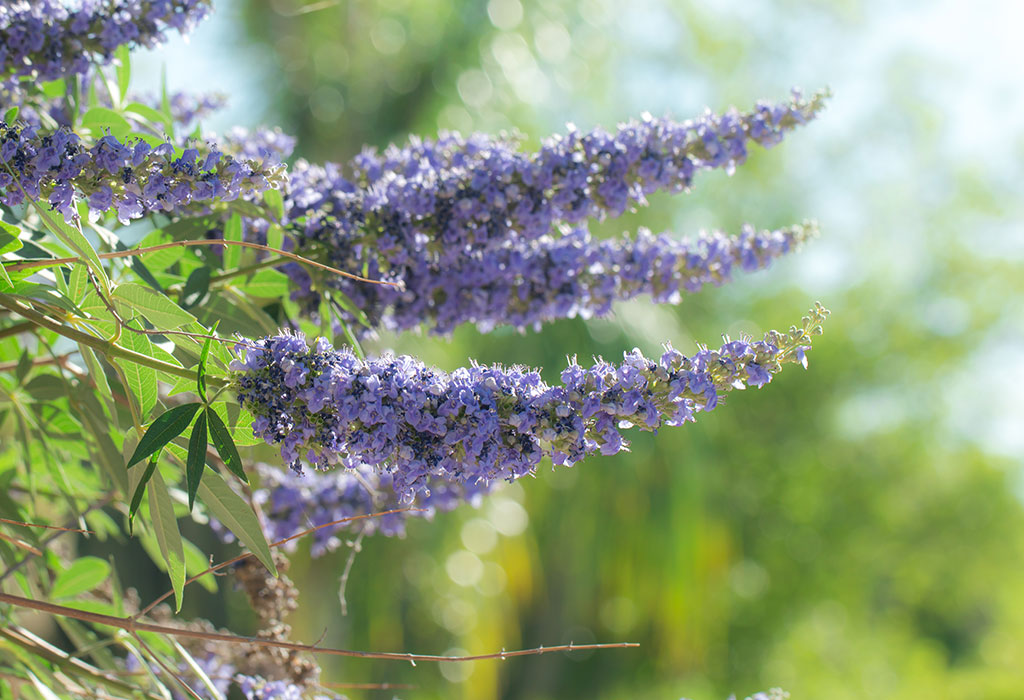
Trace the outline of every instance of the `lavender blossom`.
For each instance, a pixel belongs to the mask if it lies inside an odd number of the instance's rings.
[[[172,29],[185,33],[207,14],[210,0],[17,0],[0,5],[0,81],[10,86],[25,78],[35,81],[48,81],[75,74],[85,74],[94,62],[107,63],[112,59],[115,50],[122,45],[152,47],[164,40],[167,30]]]
[[[384,259],[383,270],[425,253],[442,262],[456,259],[469,249],[504,244],[510,236],[533,240],[551,232],[556,224],[619,216],[632,204],[646,205],[646,195],[663,190],[678,192],[689,188],[697,171],[721,168],[729,170],[745,160],[749,141],[771,147],[788,131],[812,119],[823,107],[827,93],[818,93],[806,101],[795,91],[791,101],[774,105],[759,103],[753,111],[741,114],[733,109],[719,116],[710,112],[695,120],[680,122],[649,117],[622,125],[614,135],[599,129],[583,134],[572,128],[565,134],[548,139],[537,154],[521,153],[515,143],[476,137],[465,140],[448,134],[435,142],[416,141],[405,150],[388,149],[382,158],[366,151],[353,162],[354,180],[345,179],[342,167],[332,164],[321,167],[300,164],[295,170],[285,201],[290,219],[302,222],[301,237],[346,255],[348,247],[363,246],[379,250]]]
[[[545,384],[536,370],[475,365],[446,374],[407,356],[389,356],[363,362],[347,350],[334,350],[322,337],[309,349],[303,336],[287,333],[262,339],[240,360],[233,361],[234,385],[240,404],[252,411],[254,435],[280,447],[283,460],[299,470],[303,460],[315,467],[368,465],[392,476],[394,489],[404,503],[428,492],[432,481],[484,487],[503,478],[510,481],[532,472],[546,456],[556,465],[571,465],[594,453],[615,454],[629,445],[620,431],[635,426],[648,431],[693,420],[696,412],[713,410],[729,389],[766,385],[785,362],[804,362],[811,336],[818,333],[827,311],[818,306],[786,335],[771,330],[761,341],[728,340],[717,350],[702,349],[689,359],[668,346],[659,361],[649,360],[638,349],[626,354],[619,365],[599,360],[586,370],[573,360],[555,387]]]
[[[347,518],[410,507],[400,503],[394,490],[392,475],[363,466],[327,471],[316,470],[299,473],[257,463],[256,469],[260,476],[260,488],[254,491],[253,498],[266,517],[264,528],[269,542],[284,540],[308,529]],[[463,503],[477,501],[486,490],[459,484],[434,482],[429,486],[429,495],[421,494],[413,505],[415,509],[321,528],[310,535],[312,557],[318,557],[335,550],[342,544],[340,534],[346,531],[404,537],[406,520],[411,517],[432,518],[437,511],[448,511]],[[211,521],[215,529],[225,541],[233,541],[233,535],[217,521]],[[295,540],[282,546],[288,551],[294,551],[299,541]]]
[[[641,290],[626,277],[665,272],[688,254],[684,246],[642,232],[637,241],[593,245],[581,221],[621,215],[629,206],[646,203],[646,195],[659,190],[688,190],[697,171],[715,168],[730,169],[745,159],[749,141],[772,146],[788,131],[816,116],[828,95],[822,91],[806,101],[796,92],[790,101],[775,106],[760,102],[750,113],[707,114],[694,121],[677,122],[649,117],[621,126],[614,135],[599,129],[585,134],[574,130],[548,140],[537,154],[521,153],[515,142],[476,135],[466,139],[446,133],[434,141],[413,140],[406,148],[390,147],[382,155],[366,150],[350,164],[351,180],[340,165],[313,166],[300,161],[293,169],[285,192],[286,224],[296,238],[296,250],[346,270],[365,270],[375,278],[404,282],[405,293],[384,287],[358,287],[343,279],[327,281],[354,300],[376,324],[399,330],[425,324],[443,335],[462,322],[474,321],[485,327],[507,322],[523,328],[568,315],[606,313],[610,300],[652,291],[659,300],[675,300],[674,290],[699,286],[676,264],[677,282],[659,281]],[[319,295],[304,269],[295,265],[282,268],[297,285],[293,296],[308,312],[319,308]],[[804,231],[793,229],[756,241],[748,234],[724,248],[766,244],[767,238],[797,243]],[[580,268],[566,273],[554,267],[562,262],[567,267],[586,263],[611,278]],[[768,243],[766,250],[786,252],[791,246]],[[564,242],[559,226],[576,225]],[[539,278],[541,269],[565,288]],[[644,269],[644,257],[659,269]],[[775,254],[758,257],[764,264]]]
[[[735,268],[749,273],[769,266],[774,260],[794,250],[818,232],[814,222],[773,231],[758,231],[746,225],[738,236],[702,232],[693,239],[678,239],[666,234],[655,235],[643,228],[634,236],[594,242],[585,226],[557,238],[546,236],[534,241],[514,241],[503,247],[472,251],[446,265],[410,260],[401,276],[404,288],[355,283],[344,279],[332,280],[332,287],[341,289],[375,325],[396,331],[427,326],[433,334],[448,334],[462,323],[473,322],[484,332],[504,323],[524,331],[561,318],[608,316],[614,302],[649,294],[655,303],[679,304],[685,294],[695,293],[707,284],[720,285],[730,281]],[[286,269],[306,295],[314,295],[306,272],[297,266]],[[338,265],[343,269],[364,269],[357,257]],[[374,260],[364,260],[372,277],[379,272]]]
[[[167,212],[216,200],[228,201],[252,192],[260,192],[280,184],[283,170],[271,155],[261,163],[232,158],[211,145],[201,149],[194,147],[178,150],[168,141],[154,148],[143,141],[121,143],[111,135],[103,136],[92,147],[86,147],[77,135],[65,129],[41,135],[31,126],[10,125],[0,121],[0,201],[8,205],[18,205],[27,197],[48,199],[52,208],[62,213],[68,221],[75,216],[73,204],[76,191],[87,197],[90,210],[100,212],[116,209],[118,218],[125,223],[151,211]]]

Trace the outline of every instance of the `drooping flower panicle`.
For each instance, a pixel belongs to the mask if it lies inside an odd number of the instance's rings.
[[[40,133],[33,126],[13,125],[0,121],[0,201],[8,205],[19,205],[26,197],[47,199],[51,207],[69,219],[75,216],[73,202],[76,191],[87,197],[90,210],[100,212],[115,210],[119,219],[125,222],[153,211],[168,212],[193,205],[232,200],[249,193],[264,191],[281,183],[283,170],[270,148],[263,162],[236,159],[211,146],[178,149],[169,142],[153,147],[141,140],[123,143],[108,134],[88,148],[77,134],[63,128],[51,133]]]
[[[612,135],[599,128],[585,134],[574,130],[547,140],[537,153],[521,152],[516,141],[446,134],[433,141],[415,140],[405,147],[363,152],[348,168],[335,164],[316,166],[300,162],[293,168],[285,191],[285,224],[296,238],[297,249],[341,269],[366,270],[375,278],[403,282],[407,291],[357,288],[344,280],[329,279],[315,286],[299,266],[284,268],[296,284],[294,296],[309,311],[316,310],[324,285],[338,288],[360,305],[368,317],[393,330],[423,325],[444,334],[460,323],[474,321],[488,327],[506,322],[523,328],[572,313],[599,313],[607,307],[600,293],[592,301],[586,280],[565,312],[555,310],[548,298],[536,298],[532,279],[522,279],[518,264],[553,272],[549,261],[565,256],[569,265],[589,259],[614,277],[613,262],[632,261],[623,268],[623,276],[655,271],[641,269],[633,243],[627,239],[609,246],[592,245],[584,227],[586,220],[618,216],[632,205],[642,205],[651,192],[687,190],[700,170],[733,167],[745,159],[750,141],[771,147],[788,131],[813,118],[823,108],[827,91],[805,99],[796,92],[790,101],[774,105],[762,103],[748,113],[707,114],[695,120],[682,122],[649,118],[623,125]],[[653,260],[681,254],[680,246],[641,233],[636,246]],[[451,287],[462,282],[451,271],[469,266],[491,282],[490,289]],[[621,279],[603,281],[615,298],[629,298],[631,285]],[[557,306],[566,306],[566,293],[549,284],[543,293],[561,295]],[[498,298],[512,298],[510,316],[504,316]],[[691,286],[684,272],[676,286]],[[559,240],[572,225],[569,242]],[[569,288],[579,286],[570,271]]]
[[[784,362],[800,362],[828,312],[819,306],[788,334],[771,331],[760,341],[728,340],[717,350],[702,349],[689,359],[669,346],[657,362],[633,350],[618,364],[599,361],[587,369],[573,362],[562,372],[560,385],[551,386],[542,381],[538,372],[524,368],[475,365],[449,373],[434,369],[409,356],[388,356],[366,361],[319,338],[311,349],[302,336],[288,333],[262,339],[234,364],[234,384],[239,402],[254,414],[253,433],[280,448],[283,459],[298,470],[304,461],[317,468],[363,464],[391,473],[395,492],[406,502],[428,489],[431,481],[484,485],[503,479],[512,480],[532,472],[545,456],[557,465],[570,465],[593,453],[614,454],[628,445],[621,431],[634,426],[648,431],[693,420],[696,413],[715,409],[725,391],[768,383]]]
[[[610,314],[613,303],[648,294],[655,303],[679,303],[685,295],[699,291],[705,284],[720,285],[731,280],[734,269],[751,272],[768,267],[773,261],[794,250],[818,232],[814,222],[771,231],[745,226],[738,236],[702,232],[693,239],[680,239],[642,229],[635,235],[595,242],[584,226],[558,238],[546,236],[534,241],[515,241],[504,247],[472,251],[447,264],[408,261],[400,288],[337,281],[332,283],[363,311],[373,325],[397,331],[426,326],[434,334],[448,334],[462,323],[475,323],[484,332],[503,324],[524,330],[563,318],[602,316]],[[296,284],[296,296],[314,293],[308,272],[296,265],[286,268]],[[368,274],[374,277],[379,268],[371,263]]]
[[[0,5],[0,82],[13,86],[18,79],[45,81],[88,72],[96,62],[102,64],[111,60],[116,49],[124,45],[151,47],[163,41],[168,30],[187,32],[209,12],[210,0],[17,0]]]
[[[405,508],[409,504],[401,504],[395,492],[392,475],[364,465],[326,471],[314,470],[301,473],[266,464],[257,464],[256,469],[260,477],[260,487],[253,492],[253,500],[259,504],[266,519],[266,535],[269,541],[284,540],[308,529],[349,518]],[[448,511],[465,502],[474,502],[487,492],[487,487],[476,487],[455,483],[434,482],[429,485],[429,494],[420,494],[414,505],[415,509],[322,527],[310,535],[312,557],[317,557],[334,550],[342,544],[339,533],[349,531],[390,536],[404,536],[406,520],[411,517],[432,518],[437,511]],[[231,539],[230,532],[218,523],[216,527],[227,539]],[[296,540],[283,546],[290,551],[298,544]]]

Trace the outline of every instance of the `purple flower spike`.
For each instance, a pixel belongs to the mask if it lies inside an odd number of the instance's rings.
[[[818,306],[786,335],[771,330],[761,341],[727,340],[718,350],[702,349],[689,359],[669,346],[657,362],[633,350],[618,365],[599,360],[587,369],[573,362],[561,375],[561,385],[546,385],[535,370],[474,365],[448,373],[430,368],[410,356],[385,356],[364,362],[347,350],[334,350],[321,341],[309,349],[303,336],[287,333],[262,339],[234,364],[237,399],[255,415],[254,433],[270,444],[279,444],[283,458],[296,471],[305,462],[317,468],[369,466],[391,478],[393,490],[404,504],[429,493],[432,483],[463,484],[477,489],[532,473],[545,456],[557,465],[571,465],[594,453],[613,454],[629,446],[620,432],[633,426],[646,430],[693,421],[696,413],[718,407],[725,392],[747,386],[764,386],[785,362],[798,362],[812,335],[818,334],[828,311]]]
[[[262,162],[242,161],[222,153],[213,145],[186,149],[178,156],[172,143],[165,143],[152,150],[144,141],[122,143],[110,135],[102,137],[89,149],[77,135],[65,129],[42,135],[32,126],[9,125],[0,120],[0,201],[8,205],[19,205],[26,197],[48,199],[52,208],[60,212],[69,220],[75,216],[72,195],[75,190],[87,197],[91,210],[104,211],[116,208],[118,216],[124,223],[154,211],[169,212],[187,208],[202,210],[211,199],[231,200],[246,194],[261,192],[281,184],[284,170],[271,149],[266,149]],[[10,170],[18,176],[18,183],[12,180]]]
[[[30,78],[34,81],[48,81],[74,74],[83,74],[89,71],[94,62],[106,63],[112,60],[115,50],[122,45],[152,47],[164,40],[168,29],[186,33],[209,12],[210,0],[116,0],[101,2],[94,0],[16,0],[0,6],[0,83],[11,89],[21,78]]]

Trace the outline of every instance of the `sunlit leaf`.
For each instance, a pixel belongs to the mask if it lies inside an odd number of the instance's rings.
[[[51,589],[51,596],[55,599],[71,597],[87,591],[91,591],[101,584],[110,573],[110,566],[105,560],[90,556],[84,556],[75,560],[68,569],[58,574]]]

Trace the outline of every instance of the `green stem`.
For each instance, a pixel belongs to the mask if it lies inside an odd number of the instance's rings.
[[[118,346],[113,343],[66,326],[41,314],[5,295],[0,295],[0,305],[21,316],[35,324],[93,349],[111,358],[120,358],[158,370],[174,376],[195,380],[197,376],[196,372]],[[221,378],[209,377],[207,382],[216,386],[224,386],[228,383]]]

